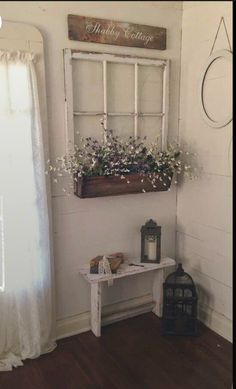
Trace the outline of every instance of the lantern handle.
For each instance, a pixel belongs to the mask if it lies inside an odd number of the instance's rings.
[[[182,266],[182,263],[178,263],[178,266],[176,271],[176,275],[179,276],[183,276],[184,274],[184,270]]]

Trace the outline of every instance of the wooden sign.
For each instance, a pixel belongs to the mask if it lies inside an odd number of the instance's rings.
[[[164,50],[166,49],[166,28],[135,24],[126,22],[121,22],[74,15],[68,15],[68,21],[69,39],[74,40],[106,44],[153,49]]]

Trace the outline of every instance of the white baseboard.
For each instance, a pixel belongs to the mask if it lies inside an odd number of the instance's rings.
[[[102,309],[102,326],[142,314],[153,310],[154,305],[151,294],[146,295],[142,296],[117,303],[105,306]],[[232,321],[205,305],[198,305],[198,319],[211,329],[232,343]],[[90,312],[89,311],[74,316],[63,319],[57,320],[57,339],[61,339],[64,338],[88,331],[91,329],[90,322]]]
[[[152,311],[154,304],[151,293],[146,295],[113,304],[102,307],[102,326],[142,314],[148,312]],[[90,313],[89,311],[74,316],[63,319],[57,320],[57,327],[56,329],[57,339],[60,339],[75,335],[84,332],[91,330],[90,321]]]
[[[62,339],[71,336],[76,335],[80,333],[88,331],[91,329],[90,322],[90,314],[89,312],[85,312],[74,316],[63,319],[61,319],[57,320],[56,325],[56,338],[58,339]]]
[[[205,305],[200,305],[199,303],[198,310],[198,319],[215,332],[223,337],[229,341],[232,342],[232,322],[231,320],[215,311],[211,308]]]

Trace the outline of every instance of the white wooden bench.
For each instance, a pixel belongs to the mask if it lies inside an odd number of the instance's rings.
[[[170,267],[176,264],[175,260],[167,257],[162,258],[159,264],[142,263],[138,260],[129,260],[128,262],[121,265],[116,274],[113,274],[112,277],[114,281],[121,278],[152,271],[155,272],[152,289],[153,294],[153,298],[155,305],[153,311],[158,317],[162,317],[162,300],[163,296],[162,292],[162,288],[164,280],[164,268]],[[101,286],[102,282],[107,282],[109,277],[104,274],[90,274],[89,268],[83,268],[79,269],[79,273],[90,283],[91,287],[91,329],[95,336],[100,337],[101,335],[101,294],[102,289]],[[130,266],[129,263],[135,264],[137,266]]]

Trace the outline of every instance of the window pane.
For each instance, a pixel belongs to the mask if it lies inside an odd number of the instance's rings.
[[[103,112],[103,76],[102,63],[98,62],[83,60],[78,60],[73,60],[72,73],[73,87],[74,111],[99,111]]]
[[[100,116],[76,116],[74,119],[74,127],[75,135],[74,133],[75,140],[75,144],[79,146],[79,139],[81,136],[84,137],[92,137],[98,140],[99,141],[103,139],[103,128],[101,125],[100,121],[102,117]]]
[[[127,64],[113,63],[107,63],[107,88],[108,108],[108,112],[134,112],[134,65]]]
[[[116,135],[120,136],[123,138],[127,138],[134,135],[134,118],[125,116],[126,117],[109,117],[108,120],[108,128],[112,130],[113,130],[113,134]]]
[[[139,112],[149,113],[152,112],[162,112],[162,87],[163,71],[160,67],[156,66],[147,66],[139,65],[138,70],[138,108]]]
[[[161,129],[162,121],[160,117],[139,117],[138,120],[138,135],[142,137],[147,136],[147,143],[152,142],[157,139],[158,135],[159,137],[160,143],[161,145]]]

